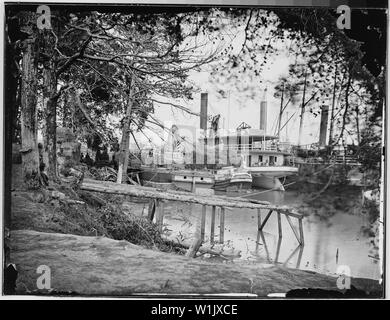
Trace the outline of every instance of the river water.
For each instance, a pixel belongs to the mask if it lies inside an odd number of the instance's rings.
[[[318,200],[314,200],[308,204],[304,202],[308,195],[297,190],[277,191],[254,190],[252,194],[246,194],[245,197],[260,200],[265,200],[275,204],[293,206],[307,215],[303,220],[303,225],[305,244],[302,249],[299,244],[284,215],[282,215],[282,238],[279,242],[277,219],[277,214],[272,214],[264,228],[263,237],[257,232],[257,211],[248,209],[238,209],[226,210],[225,219],[225,243],[224,248],[228,251],[241,251],[241,258],[234,259],[234,263],[272,263],[283,264],[289,267],[329,274],[337,274],[339,266],[347,266],[351,272],[351,276],[374,279],[381,279],[381,265],[375,255],[370,239],[361,229],[369,224],[367,216],[361,209],[361,190],[353,189],[344,192],[332,191],[322,193]],[[201,205],[179,205],[175,203],[168,203],[165,210],[164,222],[170,236],[177,239],[190,241],[201,211]],[[210,224],[211,208],[208,208],[206,220],[206,243],[210,240]],[[215,241],[218,241],[219,231],[219,213],[217,209],[216,218]],[[297,219],[292,219],[297,231],[298,227]],[[267,212],[262,210],[262,220],[266,217]]]

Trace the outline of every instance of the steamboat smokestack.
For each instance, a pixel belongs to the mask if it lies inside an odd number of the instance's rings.
[[[321,119],[320,126],[319,145],[320,147],[324,147],[326,146],[327,128],[328,124],[328,120],[329,106],[325,105],[324,104],[321,108]]]
[[[201,93],[201,102],[200,121],[200,129],[207,130],[207,113],[208,97],[208,93]]]
[[[260,130],[264,130],[262,131],[266,132],[267,126],[267,103],[266,101],[262,101],[260,105]]]

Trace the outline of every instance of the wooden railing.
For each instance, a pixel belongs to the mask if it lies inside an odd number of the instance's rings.
[[[257,146],[256,146],[252,144],[231,144],[227,145],[224,145],[224,149],[235,150],[254,150],[273,151],[279,151],[277,145],[269,145],[263,146],[265,145]]]

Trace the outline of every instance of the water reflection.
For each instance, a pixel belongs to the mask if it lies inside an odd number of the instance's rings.
[[[299,268],[301,263],[304,246],[300,244],[299,244],[285,260],[281,262],[279,262],[280,251],[282,244],[283,237],[279,237],[277,243],[275,257],[273,261],[271,258],[270,252],[269,250],[266,239],[263,232],[262,231],[258,231],[257,236],[255,253],[260,255],[260,246],[262,245],[266,253],[266,256],[268,263],[272,263],[276,264],[280,263],[284,266],[286,266],[290,263],[294,256],[297,256],[296,265],[295,263],[295,268]],[[260,242],[260,237],[261,239],[262,242]]]
[[[282,218],[282,230],[283,238],[279,240],[278,227],[278,221],[276,213],[270,216],[265,227],[262,232],[258,232],[258,217],[256,211],[245,209],[227,210],[225,218],[225,244],[241,251],[241,257],[239,261],[235,260],[235,263],[279,263],[289,267],[293,267],[325,273],[335,274],[340,264],[349,266],[354,277],[377,279],[381,277],[380,263],[371,257],[370,239],[361,232],[361,227],[369,222],[367,216],[357,210],[353,212],[343,208],[335,210],[331,200],[335,198],[334,194],[323,194],[320,204],[304,204],[302,200],[303,195],[297,191],[259,193],[249,196],[259,200],[265,200],[279,204],[292,205],[300,211],[303,204],[309,215],[303,219],[303,227],[305,239],[304,249],[300,244],[293,230],[286,219]],[[176,203],[166,205],[166,222],[173,233],[187,235],[187,239],[190,239],[197,217],[201,212],[201,206],[194,205],[180,206]],[[353,194],[344,192],[336,196],[345,198],[345,203],[357,203],[358,193],[354,199]],[[211,208],[207,212],[206,225],[206,230],[210,230]],[[209,231],[206,235],[206,242],[210,242]],[[218,237],[219,231],[217,222],[215,233]],[[265,218],[268,211],[263,211],[261,215]],[[323,202],[329,202],[332,206],[325,206]],[[219,211],[216,215],[216,222],[219,221]]]

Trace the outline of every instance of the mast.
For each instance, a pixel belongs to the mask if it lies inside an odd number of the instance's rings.
[[[278,133],[277,135],[279,140],[280,140],[281,128],[282,116],[283,112],[283,108],[284,92],[284,85],[285,85],[283,81],[282,93],[281,98],[280,110],[279,114],[278,127]]]
[[[298,146],[302,145],[301,144],[302,132],[303,123],[303,119],[305,110],[305,96],[306,92],[307,74],[307,70],[305,70],[305,77],[304,82],[303,93],[301,109],[300,121],[299,128]]]

